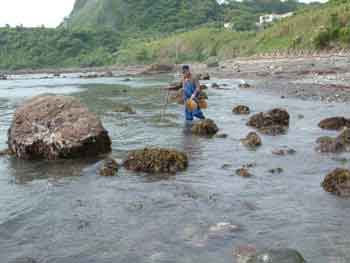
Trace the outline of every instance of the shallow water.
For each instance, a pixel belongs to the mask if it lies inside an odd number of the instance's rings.
[[[171,80],[171,76],[135,79],[125,83],[122,78],[87,80],[67,77],[63,79],[20,79],[0,82],[0,147],[5,149],[7,132],[16,105],[28,97],[42,93],[71,94],[80,98],[101,117],[113,140],[113,158],[122,159],[129,150],[147,146],[172,147],[186,152],[190,157],[190,169],[175,176],[153,176],[141,175],[121,170],[118,177],[102,178],[97,175],[98,160],[83,160],[48,162],[29,162],[6,158],[0,159],[0,263],[17,262],[21,259],[32,259],[44,263],[175,262],[179,263],[196,262],[233,262],[233,248],[246,244],[253,244],[260,248],[289,247],[299,250],[309,262],[350,262],[348,250],[350,246],[350,202],[324,192],[320,186],[323,177],[335,167],[348,167],[349,154],[335,155],[318,154],[314,150],[316,137],[335,134],[320,130],[316,124],[324,117],[349,114],[349,104],[328,104],[290,99],[282,99],[258,91],[238,90],[236,80],[212,80],[229,84],[227,90],[209,90],[209,108],[205,114],[215,120],[223,132],[230,136],[226,139],[204,139],[185,135],[182,108],[174,103],[164,108],[166,94],[159,89]],[[263,146],[256,151],[247,150],[238,141],[252,129],[244,125],[248,117],[232,115],[231,110],[235,104],[248,104],[255,112],[264,111],[277,106],[286,107],[291,114],[291,126],[287,135],[275,137],[262,136]],[[255,163],[256,167],[252,169],[253,178],[242,178],[234,175],[234,170],[247,163]],[[219,222],[227,222],[238,226],[240,230],[212,233],[210,229]],[[270,151],[285,145],[297,150],[296,155],[281,157],[272,155]],[[132,105],[138,114],[132,115],[112,112],[113,107],[119,103]],[[270,174],[267,170],[279,167],[284,169],[283,174]],[[298,114],[304,114],[304,119],[298,119]]]

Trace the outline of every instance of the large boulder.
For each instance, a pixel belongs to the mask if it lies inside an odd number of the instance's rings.
[[[329,136],[320,137],[317,141],[318,145],[316,148],[317,151],[322,152],[336,153],[343,152],[350,152],[350,129],[348,128],[344,128],[340,134],[336,137],[327,137]]]
[[[111,150],[111,141],[107,131],[103,127],[101,122],[95,114],[89,111],[87,107],[74,97],[58,95],[40,95],[26,101],[17,108],[10,128],[8,134],[8,142],[9,148],[18,158],[25,159],[47,159],[51,160],[61,158],[69,158],[93,156],[110,152]]]
[[[256,128],[261,132],[265,134],[271,135],[284,134],[289,126],[290,119],[290,115],[289,114],[286,110],[277,108],[271,110],[267,112],[263,112],[253,115],[249,120],[247,124],[249,126],[255,127]]]
[[[178,151],[169,149],[153,148],[144,148],[146,149],[137,150],[130,152],[124,162],[124,166],[126,169],[138,172],[155,173],[174,173],[185,170],[188,165],[188,159],[187,155]]]
[[[321,185],[322,185],[323,189],[327,192],[333,193],[339,196],[350,196],[350,171],[346,169],[338,168],[337,168],[326,176],[324,180]]]
[[[323,129],[332,130],[339,130],[345,127],[346,127],[350,128],[350,120],[343,117],[332,117],[323,120],[319,123],[319,127]]]
[[[217,126],[213,120],[209,119],[205,119],[195,123],[192,127],[191,130],[192,133],[196,135],[210,137],[216,135],[219,130],[218,126]]]

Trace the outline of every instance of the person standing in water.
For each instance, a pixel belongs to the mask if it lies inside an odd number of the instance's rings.
[[[193,78],[192,74],[188,65],[184,65],[182,68],[183,74],[183,87],[184,93],[185,111],[185,115],[186,121],[190,122],[194,120],[194,116],[195,117],[199,119],[205,119],[205,117],[203,113],[199,107],[196,109],[192,111],[186,106],[188,100],[194,100],[198,105],[198,98],[200,91],[200,86],[199,81]]]

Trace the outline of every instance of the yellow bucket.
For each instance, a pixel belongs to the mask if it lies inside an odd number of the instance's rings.
[[[188,110],[192,112],[196,110],[198,108],[198,104],[193,100],[192,99],[188,99],[186,103],[186,106]]]
[[[200,99],[198,105],[200,109],[207,109],[208,107],[208,105],[205,99],[201,99],[201,101]]]

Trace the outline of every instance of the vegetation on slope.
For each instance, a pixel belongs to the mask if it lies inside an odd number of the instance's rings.
[[[149,41],[134,41],[122,46],[118,53],[117,60],[120,63],[148,63],[158,61],[178,62],[191,61],[204,61],[213,56],[219,59],[232,58],[236,56],[257,54],[258,53],[278,52],[290,50],[314,50],[338,48],[350,48],[350,2],[341,0],[335,0],[321,7],[307,8],[301,10],[291,17],[275,23],[265,30],[260,32],[234,32],[226,30],[221,27],[212,28],[208,27],[177,34],[157,40]]]
[[[24,28],[18,27],[16,28],[0,28],[0,69],[40,68],[41,67],[65,67],[78,66],[82,67],[93,66],[99,66],[114,63],[113,54],[116,52],[121,40],[115,32],[106,31],[74,31],[40,28]]]

